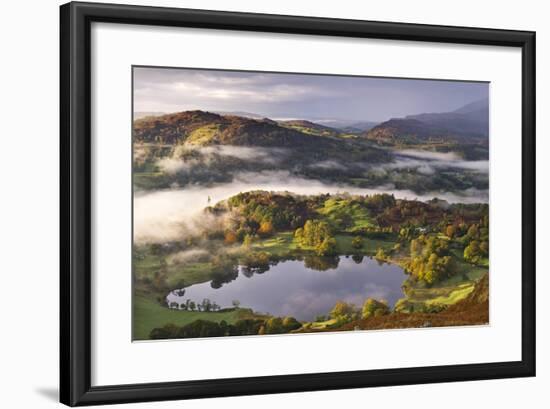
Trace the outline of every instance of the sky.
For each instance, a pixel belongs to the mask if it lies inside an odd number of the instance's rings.
[[[446,81],[432,80],[297,74],[170,68],[134,67],[134,112],[158,112],[167,113],[198,109],[208,111],[235,111],[252,113],[275,119],[292,118],[324,120],[383,121],[393,118],[423,113],[452,111],[472,102],[488,98],[489,84],[480,82]]]

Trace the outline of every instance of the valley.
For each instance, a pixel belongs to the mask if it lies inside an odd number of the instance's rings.
[[[247,111],[189,110],[167,113],[154,109],[135,113],[132,132],[133,160],[133,341],[147,340],[282,334],[488,324],[489,224],[489,175],[488,100],[479,100],[452,111],[409,115],[376,122],[363,117],[355,120],[317,120],[313,118],[273,118]]]

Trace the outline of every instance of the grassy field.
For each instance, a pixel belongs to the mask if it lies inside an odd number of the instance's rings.
[[[148,254],[141,258],[135,259],[134,266],[136,276],[140,278],[146,278],[152,280],[156,271],[162,270],[166,270],[166,284],[172,288],[176,288],[204,282],[211,280],[212,268],[211,262],[193,262],[182,264],[167,264],[163,263],[164,257],[156,255]]]
[[[216,135],[220,128],[219,124],[209,124],[211,125],[206,125],[199,128],[191,132],[187,139],[188,143],[199,145],[205,145]]]
[[[144,340],[149,339],[149,334],[153,328],[161,327],[167,324],[174,324],[178,326],[182,326],[199,319],[218,322],[224,320],[228,323],[233,323],[250,315],[249,311],[242,309],[219,312],[212,312],[184,311],[169,309],[149,299],[143,295],[135,295],[134,300],[133,321],[134,325],[133,330],[133,340]]]
[[[384,251],[388,251],[395,245],[395,241],[392,240],[376,239],[367,238],[363,237],[363,246],[360,250],[355,248],[351,245],[352,239],[356,236],[352,235],[347,235],[341,234],[335,236],[337,243],[337,248],[339,253],[344,254],[362,254],[372,256],[376,253],[378,248],[384,249]]]
[[[474,281],[465,281],[457,285],[440,285],[429,288],[416,288],[409,290],[407,300],[412,303],[424,303],[427,305],[448,305],[453,304],[467,296],[474,288]]]
[[[293,252],[308,254],[314,252],[314,248],[300,245],[294,241],[292,232],[282,232],[277,234],[272,237],[255,242],[252,246],[252,250],[265,251],[276,256],[283,256]],[[363,238],[363,246],[360,250],[355,248],[351,245],[352,239],[356,236],[349,234],[337,234],[335,237],[337,244],[337,252],[341,255],[359,254],[370,255],[374,255],[378,248],[382,248],[387,252],[395,245],[395,241],[391,240]]]
[[[369,212],[365,207],[358,204],[351,204],[349,200],[336,198],[332,198],[325,201],[324,206],[316,210],[334,229],[339,229],[341,224],[345,221],[349,221],[349,226],[345,227],[343,231],[346,232],[353,232],[358,229],[376,226],[369,213]]]
[[[316,322],[311,322],[304,324],[303,329],[318,330],[323,330],[330,326],[335,324],[339,321],[333,318],[324,321]]]
[[[473,265],[467,262],[463,258],[463,251],[460,249],[451,249],[449,253],[455,257],[457,273],[455,276],[455,281],[453,279],[447,280],[442,284],[453,284],[459,276],[467,276],[469,280],[479,280],[488,270],[488,259],[480,264],[482,265]]]

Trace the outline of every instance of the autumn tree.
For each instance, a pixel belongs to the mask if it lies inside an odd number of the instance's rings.
[[[273,234],[273,225],[271,221],[269,220],[265,220],[261,222],[258,230],[258,234],[264,236],[268,236],[272,234]]]
[[[383,261],[387,260],[388,256],[385,252],[383,248],[378,248],[376,253],[375,255],[375,259],[380,260],[378,261]]]
[[[373,298],[368,298],[363,305],[361,317],[364,319],[371,317],[376,317],[390,313],[387,303],[383,301],[379,301]]]
[[[333,308],[330,312],[331,319],[332,318],[336,318],[336,319],[347,316],[351,316],[355,311],[353,304],[347,303],[343,301],[337,301],[337,302]]]
[[[448,225],[445,230],[445,232],[446,236],[452,239],[454,236],[456,232],[456,227],[453,225]]]
[[[228,245],[231,245],[237,242],[237,235],[234,231],[230,230],[229,230],[225,232],[224,239],[224,243]]]
[[[331,237],[326,237],[316,248],[316,254],[319,256],[328,256],[335,255],[336,253],[337,248],[337,244],[335,239]]]

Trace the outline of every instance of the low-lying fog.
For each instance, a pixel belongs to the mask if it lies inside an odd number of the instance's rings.
[[[396,198],[426,200],[436,197],[452,203],[488,203],[488,191],[484,190],[470,189],[457,193],[445,192],[430,192],[420,195],[408,190],[397,190],[392,186],[382,186],[372,189],[368,189],[342,185],[325,184],[319,181],[295,177],[284,171],[255,173],[240,173],[236,175],[233,182],[209,187],[199,186],[176,189],[144,192],[136,192],[134,199],[134,243],[156,242],[160,243],[183,238],[187,234],[212,222],[202,211],[205,207],[226,199],[241,192],[255,190],[278,191],[286,191],[302,195],[312,195],[326,193],[334,194],[347,192],[351,194],[366,195],[381,193],[394,194]]]
[[[433,152],[408,149],[410,150],[401,150],[396,153],[394,162],[382,166],[389,169],[417,167],[417,171],[426,174],[434,174],[438,169],[453,168],[475,171],[484,174],[488,174],[489,170],[489,164],[488,160],[481,160],[469,161],[465,160],[455,153],[451,152],[446,153],[440,152]]]

